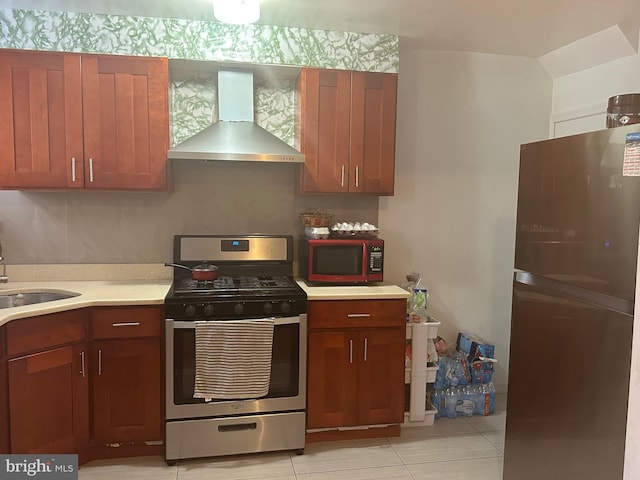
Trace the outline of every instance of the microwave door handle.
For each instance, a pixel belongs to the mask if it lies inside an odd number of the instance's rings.
[[[364,240],[362,240],[362,264],[363,270],[365,277],[368,273],[368,262],[369,252],[367,246],[367,242]]]

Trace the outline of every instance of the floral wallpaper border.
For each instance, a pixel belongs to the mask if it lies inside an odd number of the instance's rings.
[[[216,22],[175,19],[15,9],[0,9],[0,48],[152,56],[165,56],[171,59],[314,67],[393,73],[398,71],[399,54],[397,36],[391,35],[365,34],[257,25],[229,25]],[[171,144],[175,145],[217,120],[216,103],[216,78],[211,73],[191,72],[182,77],[183,72],[173,71],[170,86]],[[255,78],[255,121],[261,126],[294,146],[294,80],[270,80]]]
[[[398,71],[399,57],[398,37],[394,35],[368,34],[258,25],[229,25],[216,22],[175,19],[16,9],[0,9],[0,48],[24,49],[151,56],[165,56],[172,59],[245,62],[250,63],[301,66],[395,73]]]

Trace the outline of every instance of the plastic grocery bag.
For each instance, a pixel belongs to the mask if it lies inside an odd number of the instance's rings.
[[[471,381],[468,365],[468,361],[465,355],[459,352],[455,351],[448,353],[440,358],[439,363],[439,367],[434,386],[437,389],[446,389],[450,387],[455,387],[465,385]]]

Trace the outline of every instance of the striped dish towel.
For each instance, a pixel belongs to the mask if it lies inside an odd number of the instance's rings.
[[[257,319],[255,320],[227,321],[197,321],[195,325],[195,379],[194,398],[237,399],[264,397],[268,392],[271,374],[271,363],[274,323],[273,319]]]

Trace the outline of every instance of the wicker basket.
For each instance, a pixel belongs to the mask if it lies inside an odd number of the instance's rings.
[[[305,227],[328,227],[331,223],[334,215],[329,213],[324,210],[320,209],[307,209],[304,213],[300,214],[300,219]]]

